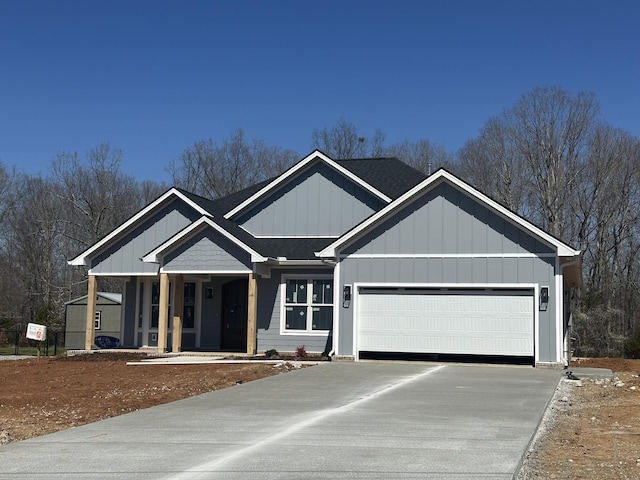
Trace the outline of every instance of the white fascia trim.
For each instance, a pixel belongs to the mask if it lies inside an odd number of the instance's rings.
[[[229,219],[266,194],[291,178],[301,171],[318,158],[323,161],[331,167],[383,200],[388,203],[392,201],[390,198],[352,173],[348,170],[338,164],[319,150],[315,150],[260,190],[243,202],[224,215],[224,218]]]
[[[185,275],[247,275],[253,272],[249,269],[243,270],[170,270],[172,269],[166,270],[161,267],[160,273],[174,274]]]
[[[254,235],[245,228],[241,226],[241,228],[251,234],[255,238],[266,239],[282,239],[280,238],[289,239],[312,239],[325,238],[329,239],[334,238],[339,238],[339,235]]]
[[[467,254],[340,254],[339,259],[361,259],[394,258],[405,258],[409,259],[418,258],[431,258],[435,259],[446,258],[524,258],[557,258],[556,253],[543,253],[539,254],[531,253],[485,253],[471,253]]]
[[[332,266],[327,264],[321,260],[292,260],[277,258],[275,263],[279,266],[320,266],[325,267]]]
[[[144,217],[159,205],[163,203],[172,196],[176,196],[204,216],[211,216],[211,213],[207,211],[192,201],[181,192],[175,188],[171,188],[157,199],[128,220],[105,237],[75,258],[67,262],[69,265],[78,266],[87,266],[86,260],[92,254],[114,238]]]
[[[488,289],[492,288],[507,289],[517,289],[521,290],[530,289],[534,289],[539,285],[536,283],[422,283],[400,282],[357,282],[354,286],[354,290],[356,285],[360,288],[429,288],[476,289]]]
[[[341,269],[341,264],[337,263],[334,268],[334,315],[333,319],[332,352],[336,355],[341,355],[338,351],[339,348],[340,316],[342,305]],[[351,302],[353,303],[353,291],[352,294],[352,298]]]
[[[157,272],[120,272],[98,273],[94,273],[90,268],[87,272],[87,275],[91,276],[106,277],[134,277],[132,276],[140,277],[147,276],[151,277],[159,275]]]
[[[480,289],[499,288],[510,289],[533,290],[534,333],[534,363],[539,362],[539,311],[538,307],[539,301],[539,284],[529,283],[400,283],[388,282],[384,283],[380,282],[354,282],[352,294],[353,318],[353,349],[355,361],[359,361],[358,337],[359,305],[359,296],[361,288],[449,288],[472,289]]]
[[[210,227],[251,255],[251,261],[254,263],[259,263],[267,261],[267,257],[264,257],[257,252],[246,245],[214,222],[208,216],[204,216],[181,231],[141,258],[142,262],[157,263],[161,263],[161,257],[176,244],[206,227]]]
[[[556,307],[555,311],[556,337],[556,362],[562,362],[570,359],[564,359],[564,337],[563,333],[564,325],[564,309],[563,280],[563,276],[560,264],[559,257],[556,261],[556,272],[554,280],[555,282],[555,301]]]
[[[512,212],[461,180],[444,170],[439,170],[377,212],[323,250],[315,254],[321,257],[335,258],[336,250],[359,235],[382,218],[403,207],[405,203],[426,193],[434,186],[445,180],[456,186],[502,215],[514,223],[529,231],[557,250],[557,255],[563,257],[572,257],[580,255],[580,251],[572,248]]]

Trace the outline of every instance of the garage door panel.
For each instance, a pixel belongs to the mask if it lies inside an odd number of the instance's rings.
[[[488,355],[510,355],[533,356],[533,299],[531,295],[506,295],[491,293],[482,293],[471,295],[384,292],[378,291],[368,293],[364,290],[359,297],[359,316],[358,349],[364,351]]]

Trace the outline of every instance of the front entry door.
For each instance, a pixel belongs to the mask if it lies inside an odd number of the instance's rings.
[[[222,318],[221,349],[227,351],[246,351],[247,343],[247,323],[248,301],[248,279],[238,279],[222,285]]]

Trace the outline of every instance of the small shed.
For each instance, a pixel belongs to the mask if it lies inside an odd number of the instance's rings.
[[[96,313],[94,321],[95,327],[95,335],[112,337],[120,339],[121,335],[122,294],[114,293],[98,292],[96,302]],[[70,349],[84,349],[85,343],[87,300],[88,295],[86,295],[70,301],[65,304],[65,348]]]

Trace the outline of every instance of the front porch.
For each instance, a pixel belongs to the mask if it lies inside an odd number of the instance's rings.
[[[252,355],[256,354],[257,293],[258,285],[257,274],[245,273],[218,275],[189,275],[182,273],[161,273],[157,276],[130,277],[126,282],[121,324],[121,346],[153,350],[159,353],[191,351],[224,351]],[[88,291],[85,344],[87,351],[92,348],[96,334],[94,320],[96,315],[97,277],[90,274],[88,282]]]

